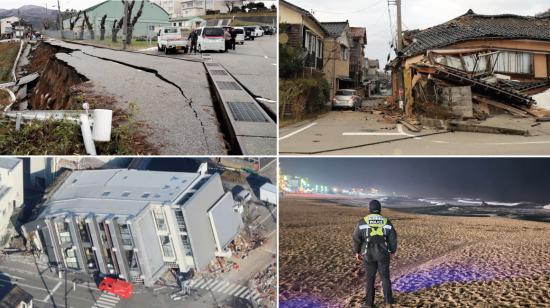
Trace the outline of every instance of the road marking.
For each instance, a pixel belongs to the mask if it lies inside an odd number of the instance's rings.
[[[397,128],[398,132],[391,133],[377,132],[345,132],[341,134],[344,136],[404,136],[417,137],[414,135],[410,134],[403,131],[403,128],[401,124],[397,124]]]
[[[12,279],[22,280],[26,280],[25,278],[21,277],[20,277],[6,273],[2,273],[3,275],[11,278]]]
[[[243,298],[247,299],[250,295],[250,290],[248,289],[246,289],[246,292],[245,292],[239,296],[242,298]]]
[[[223,293],[231,295],[232,294],[238,289],[240,288],[240,285],[234,284],[232,284],[231,287],[224,291]]]
[[[247,288],[243,286],[238,292],[234,294],[236,297],[239,297],[241,293],[242,293],[247,290]]]
[[[220,281],[217,282],[215,287],[211,288],[212,291],[218,292],[218,290],[225,285],[224,282]]]
[[[298,130],[291,133],[283,137],[280,137],[279,140],[283,140],[299,133],[313,126],[317,125],[317,123],[311,123],[311,124]]]
[[[96,301],[92,306],[94,308],[112,308],[116,306],[120,300],[121,299],[117,296],[112,294],[106,293],[102,293]]]
[[[52,292],[48,291],[48,295],[45,297],[43,301],[47,303],[50,298],[55,292],[62,284],[62,283],[60,280],[57,285],[50,291]]]
[[[206,280],[203,279],[198,280],[201,282],[194,287],[199,288],[201,288],[202,284],[203,286],[206,281]]]
[[[228,290],[233,289],[233,288],[235,284],[228,282],[226,282],[226,286],[218,291],[221,293],[230,294],[232,294],[227,292],[230,291]]]

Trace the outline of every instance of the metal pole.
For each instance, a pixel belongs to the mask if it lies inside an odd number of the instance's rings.
[[[58,5],[58,18],[60,33],[60,38],[63,39],[64,39],[63,28],[63,23],[61,15],[60,5],[59,0],[57,1]]]
[[[403,47],[402,44],[403,44],[402,39],[402,23],[401,4],[401,0],[396,0],[397,12],[397,37],[398,41],[397,48],[398,51],[401,51]]]
[[[123,32],[123,50],[126,50],[127,46],[127,40],[126,42],[127,37],[128,25],[128,1],[125,1],[124,4],[124,13]]]

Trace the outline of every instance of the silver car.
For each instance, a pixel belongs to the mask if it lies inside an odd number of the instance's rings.
[[[341,109],[345,108],[352,109],[356,109],[361,107],[362,101],[361,97],[357,95],[357,91],[350,89],[342,89],[336,91],[336,95],[332,100],[332,109]]]

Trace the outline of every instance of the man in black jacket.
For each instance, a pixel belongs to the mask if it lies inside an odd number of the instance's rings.
[[[369,208],[370,214],[360,220],[353,234],[353,250],[358,261],[363,261],[366,271],[366,298],[365,307],[372,307],[374,303],[375,293],[375,280],[377,271],[380,273],[383,289],[385,303],[391,305],[394,301],[392,293],[390,275],[390,256],[396,253],[397,247],[397,234],[390,220],[381,215],[381,206],[380,202],[376,200],[372,200],[369,204]]]

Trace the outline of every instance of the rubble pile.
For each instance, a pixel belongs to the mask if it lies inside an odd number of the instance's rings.
[[[275,262],[270,265],[264,271],[257,273],[251,281],[250,280],[251,289],[258,293],[260,297],[259,303],[260,307],[274,307],[277,299],[277,267]]]

